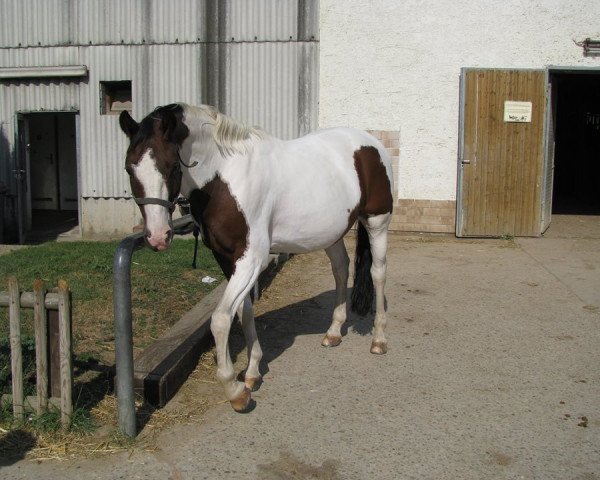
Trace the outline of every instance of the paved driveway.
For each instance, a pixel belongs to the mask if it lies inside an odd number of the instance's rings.
[[[319,347],[333,304],[333,282],[324,253],[295,257],[281,272],[257,307],[260,315],[257,322],[268,369],[263,386],[254,395],[257,405],[253,412],[240,416],[223,403],[212,408],[201,424],[173,426],[160,434],[157,451],[115,455],[109,459],[37,463],[23,461],[1,468],[1,478],[72,478],[273,479],[296,478],[343,479],[600,479],[600,228],[576,236],[558,226],[541,239],[493,240],[458,240],[451,237],[393,236],[390,243],[388,284],[389,352],[384,356],[369,355],[369,322],[352,316],[341,346],[331,349]]]

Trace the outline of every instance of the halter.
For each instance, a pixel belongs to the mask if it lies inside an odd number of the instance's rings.
[[[162,206],[168,209],[171,214],[174,212],[176,206],[182,203],[186,203],[188,201],[184,197],[180,197],[176,198],[173,202],[159,198],[153,197],[145,197],[143,198],[133,197],[134,201],[139,205],[153,205],[151,204]],[[179,164],[189,169],[199,164],[195,160],[189,164],[187,164],[182,160],[179,149],[177,149],[177,153],[178,159]]]
[[[162,206],[168,209],[170,213],[173,213],[177,204],[181,203],[181,200],[178,198],[173,202],[159,198],[151,197],[138,198],[134,197],[134,201],[139,205],[149,205],[153,204]]]

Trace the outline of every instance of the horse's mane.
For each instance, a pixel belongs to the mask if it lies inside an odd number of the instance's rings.
[[[224,156],[231,155],[237,153],[243,154],[247,152],[248,142],[253,137],[260,138],[264,138],[264,131],[257,127],[249,126],[242,122],[236,120],[218,111],[213,107],[205,105],[195,107],[187,105],[181,105],[185,108],[186,116],[190,114],[201,121],[206,119],[205,123],[213,126],[213,139],[219,152]]]

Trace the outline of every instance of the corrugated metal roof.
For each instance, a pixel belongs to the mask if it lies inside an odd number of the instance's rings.
[[[3,0],[2,5],[4,13],[0,21],[0,47],[24,47],[80,45],[127,44],[182,43],[205,41],[205,0],[13,0]]]
[[[298,40],[298,0],[228,0],[226,4],[226,14],[229,20],[226,38],[227,41],[279,41]]]
[[[208,42],[207,0],[2,0],[3,13],[0,17],[0,48],[38,47],[43,46],[140,44],[185,43]],[[318,38],[317,0],[219,0],[218,7],[226,17],[226,31],[222,33],[221,40],[231,42],[310,40]]]

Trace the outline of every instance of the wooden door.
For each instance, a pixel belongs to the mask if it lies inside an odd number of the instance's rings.
[[[541,234],[541,195],[544,149],[544,126],[546,103],[545,72],[541,70],[501,70],[463,69],[461,77],[461,126],[459,152],[457,210],[457,236],[537,236]]]

